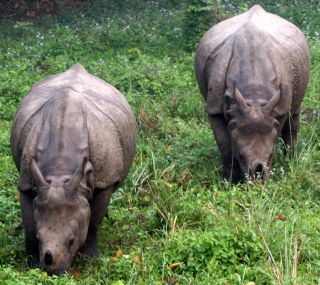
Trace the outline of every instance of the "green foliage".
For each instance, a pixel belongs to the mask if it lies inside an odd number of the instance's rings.
[[[165,254],[168,258],[169,264],[174,264],[174,262],[179,261],[178,268],[174,269],[173,272],[169,271],[169,275],[190,276],[200,281],[203,277],[203,273],[210,275],[219,283],[230,281],[236,284],[238,276],[245,276],[247,281],[259,281],[258,284],[262,284],[264,278],[260,278],[262,267],[259,266],[260,257],[264,252],[262,243],[253,231],[248,231],[244,228],[230,228],[223,226],[214,226],[209,230],[204,232],[186,231],[179,232],[170,243]]]
[[[85,4],[83,9],[67,9],[54,17],[45,16],[38,20],[21,22],[5,21],[0,22],[0,237],[0,284],[226,284],[246,284],[251,281],[260,284],[317,284],[320,273],[319,207],[320,157],[319,131],[320,52],[318,7],[313,0],[306,6],[300,1],[264,1],[264,7],[283,16],[302,27],[307,34],[312,57],[312,68],[309,86],[303,104],[298,150],[291,161],[280,152],[280,142],[271,180],[266,183],[231,185],[222,179],[220,157],[204,111],[203,104],[194,76],[194,46],[206,30],[215,22],[243,11],[252,5],[254,1],[215,1],[211,0],[173,1],[110,1],[100,0]],[[77,62],[82,63],[88,71],[115,85],[127,98],[134,111],[139,131],[138,146],[133,166],[124,186],[114,193],[109,210],[109,217],[104,221],[99,234],[100,258],[93,258],[77,255],[71,269],[63,276],[50,276],[38,269],[27,269],[25,260],[24,237],[16,188],[18,176],[10,151],[9,140],[11,124],[16,108],[33,84],[48,76],[65,70]]]
[[[200,38],[210,27],[226,18],[225,10],[221,0],[189,0],[187,9],[187,13],[185,18],[184,29],[185,33],[186,47],[191,50],[194,50],[195,46],[199,42]]]

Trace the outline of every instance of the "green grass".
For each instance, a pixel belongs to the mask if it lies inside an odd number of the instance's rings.
[[[291,161],[278,150],[272,177],[267,183],[231,185],[222,179],[220,157],[203,106],[203,102],[194,77],[194,49],[190,48],[202,34],[195,30],[187,31],[192,23],[188,1],[172,1],[166,4],[154,1],[106,1],[100,0],[86,6],[81,11],[73,8],[53,17],[46,16],[34,22],[22,22],[0,21],[0,231],[0,284],[228,284],[246,284],[251,281],[257,284],[317,284],[320,274],[320,187],[320,124],[319,120],[320,62],[319,17],[315,13],[319,7],[303,5],[302,1],[280,1],[277,7],[273,1],[265,2],[268,8],[299,25],[307,34],[312,57],[311,78],[302,108],[301,128],[297,153]],[[18,176],[9,150],[9,137],[12,118],[19,103],[34,83],[47,76],[63,71],[76,62],[82,63],[88,71],[115,85],[127,98],[134,111],[139,130],[138,146],[133,166],[124,186],[114,194],[109,209],[109,216],[100,228],[99,245],[101,252],[99,259],[77,255],[70,271],[64,275],[50,277],[39,269],[27,269],[24,248],[24,238],[16,187]],[[217,2],[221,17],[228,17],[251,5],[253,1],[235,1],[231,6],[221,1],[207,0],[212,4]],[[202,16],[195,13],[196,21],[201,22]],[[194,40],[187,41],[194,32]],[[203,29],[209,28],[207,22]]]

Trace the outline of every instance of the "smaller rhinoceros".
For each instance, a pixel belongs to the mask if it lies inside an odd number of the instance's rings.
[[[97,231],[106,213],[111,195],[126,178],[133,159],[136,145],[136,127],[133,114],[124,96],[113,86],[88,73],[79,63],[66,71],[48,78],[35,85],[24,99],[15,115],[11,136],[11,148],[15,163],[20,173],[18,185],[20,193],[21,208],[26,240],[26,248],[29,265],[34,266],[40,263],[49,274],[62,274],[70,265],[74,256],[79,249],[85,254],[98,255],[97,240]]]
[[[280,135],[287,146],[294,150],[299,123],[300,106],[308,83],[310,64],[309,50],[304,35],[296,26],[274,14],[268,13],[259,5],[255,5],[247,12],[224,21],[212,27],[202,38],[197,48],[195,68],[197,80],[202,94],[208,104],[206,108],[219,150],[222,155],[225,177],[237,183],[248,175],[252,177],[261,176],[264,180],[268,178],[275,151],[276,140]]]

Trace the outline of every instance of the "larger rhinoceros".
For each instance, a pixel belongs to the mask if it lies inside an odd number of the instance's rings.
[[[15,163],[20,173],[18,185],[20,193],[21,208],[26,240],[26,248],[30,265],[35,265],[40,261],[46,271],[52,274],[59,274],[65,271],[71,263],[75,254],[79,249],[90,255],[98,255],[97,242],[97,230],[105,215],[111,195],[127,176],[135,152],[136,142],[136,127],[133,114],[124,96],[113,86],[88,73],[79,63],[66,71],[48,78],[33,86],[30,92],[23,100],[14,118],[11,136],[11,148]]]
[[[224,174],[227,179],[231,178],[234,183],[243,179],[247,174],[256,176],[259,172],[264,179],[268,178],[275,151],[275,145],[277,137],[281,136],[284,142],[294,149],[299,123],[300,106],[308,83],[310,64],[309,50],[304,35],[296,26],[276,15],[266,12],[260,5],[255,5],[245,13],[226,20],[212,27],[202,38],[197,48],[195,67],[197,80],[202,94],[207,104],[206,108],[219,150],[223,158]]]

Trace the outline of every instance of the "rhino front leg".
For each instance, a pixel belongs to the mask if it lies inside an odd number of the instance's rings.
[[[233,159],[231,142],[227,129],[227,123],[222,114],[217,115],[209,115],[209,120],[214,133],[215,138],[220,152],[222,157],[223,164],[224,176],[227,180],[231,180],[233,183],[237,183],[243,178],[237,161]]]
[[[38,240],[36,236],[37,235],[36,230],[33,211],[33,202],[34,196],[31,191],[20,191],[20,202],[22,217],[25,233],[25,242],[27,257],[27,263],[29,267],[37,267],[39,264],[39,244]]]
[[[81,252],[87,255],[92,256],[98,256],[99,252],[97,244],[97,235],[98,229],[104,218],[106,216],[107,210],[114,187],[110,187],[105,189],[95,189],[93,199],[91,203],[91,218],[88,230],[87,238],[85,243],[83,247],[81,248]]]
[[[300,115],[298,112],[297,114],[289,115],[289,116],[284,125],[282,131],[281,136],[286,146],[285,151],[285,153],[288,153],[291,157],[294,153],[296,145],[297,135],[300,125]]]

